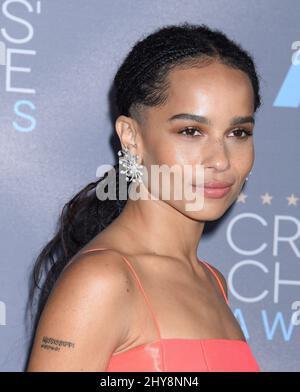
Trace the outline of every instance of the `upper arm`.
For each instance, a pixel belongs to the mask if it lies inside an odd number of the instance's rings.
[[[128,274],[121,261],[119,256],[109,251],[105,252],[81,255],[61,273],[50,295],[41,315],[36,332],[27,371],[104,371],[108,364],[112,352],[123,342],[127,335],[132,305],[131,297],[133,292]]]

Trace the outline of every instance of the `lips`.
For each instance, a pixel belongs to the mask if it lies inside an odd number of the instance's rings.
[[[221,182],[210,182],[204,184],[204,187],[200,187],[192,186],[195,188],[202,189],[203,193],[206,198],[211,198],[216,199],[224,197],[224,196],[230,192],[232,184],[228,185],[225,185],[229,183]]]
[[[194,188],[198,188],[203,190],[204,192],[204,196],[208,198],[218,199],[223,197],[230,192],[233,183],[222,181],[208,181],[204,183],[204,188],[203,186],[199,186],[193,185]]]
[[[214,189],[221,189],[230,187],[232,184],[233,183],[222,181],[207,181],[209,182],[205,182],[204,185],[205,188]]]

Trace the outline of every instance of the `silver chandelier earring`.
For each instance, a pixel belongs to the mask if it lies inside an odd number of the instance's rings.
[[[126,181],[128,182],[132,181],[133,182],[137,182],[141,183],[142,182],[142,178],[143,173],[141,169],[143,168],[143,165],[140,165],[137,161],[139,155],[132,154],[130,150],[126,147],[125,147],[118,151],[119,161],[119,165],[123,167],[123,169],[119,172],[126,175]],[[136,147],[136,143],[134,146]]]
[[[249,177],[247,175],[246,180],[247,182],[249,178]],[[249,176],[251,175],[252,171],[250,171]]]

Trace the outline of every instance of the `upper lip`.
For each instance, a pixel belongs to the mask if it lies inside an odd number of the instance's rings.
[[[204,182],[204,187],[209,188],[225,188],[231,186],[233,183],[228,182],[224,181],[207,181],[209,182]]]

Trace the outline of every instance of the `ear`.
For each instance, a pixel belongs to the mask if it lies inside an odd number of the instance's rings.
[[[137,127],[135,121],[130,117],[126,116],[122,114],[116,119],[115,124],[115,129],[119,137],[122,148],[127,147],[133,154],[141,156],[141,152],[142,146],[140,142],[139,136],[137,131]]]
[[[132,147],[135,148],[137,147],[136,143],[137,133],[133,120],[131,118],[124,115],[120,115],[116,120],[115,125],[115,129],[119,137],[122,148],[126,146],[128,148]],[[134,150],[134,153],[137,154],[136,150]]]

